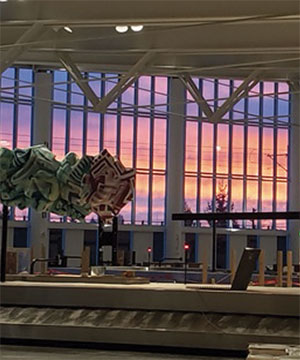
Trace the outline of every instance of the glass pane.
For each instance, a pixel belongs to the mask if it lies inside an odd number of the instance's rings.
[[[123,208],[119,214],[119,221],[122,223],[126,224],[130,224],[131,222],[131,217],[132,203],[130,202]]]
[[[202,123],[202,143],[201,164],[201,172],[212,173],[213,169],[213,125],[211,124],[206,123]]]
[[[223,80],[223,79],[218,81],[218,107],[219,107],[227,100],[230,95],[230,81],[228,80]],[[228,119],[229,117],[229,112],[227,112],[223,117],[224,119]]]
[[[274,82],[264,82],[263,89],[264,87],[263,107],[264,124],[265,123],[272,123],[275,121],[272,119],[266,119],[266,117],[273,117],[274,115],[274,98],[275,100],[274,93]],[[265,95],[267,94],[273,94],[271,95]]]
[[[53,111],[52,128],[52,150],[56,155],[59,160],[62,159],[65,153],[66,128],[66,111],[64,110],[58,109],[54,109]]]
[[[25,148],[30,146],[31,142],[31,128],[32,110],[32,106],[28,105],[19,105],[18,108],[18,118],[17,139],[17,147],[21,148]]]
[[[245,110],[245,99],[241,99],[238,103],[234,105],[233,110],[233,119],[242,119],[244,118]],[[242,83],[242,81],[234,81],[234,90],[238,88]]]
[[[139,87],[138,94],[138,102],[139,106],[150,105],[151,103],[151,77],[149,76],[141,76],[138,81],[138,89]],[[140,111],[147,112],[149,112],[149,109],[141,108]]]
[[[20,69],[19,72],[19,93],[21,100],[23,97],[23,99],[32,101],[32,85],[33,73],[31,69]]]
[[[9,68],[3,72],[1,76],[1,88],[3,88],[3,90],[1,92],[1,96],[8,98],[10,98],[14,97],[15,89],[14,91],[15,83],[15,69],[13,68]]]
[[[223,125],[218,125],[217,144],[216,148],[217,156],[217,173],[221,173],[225,174],[228,173],[228,149],[229,143],[228,145],[229,137],[229,130],[228,125],[225,125],[221,124]]]
[[[165,216],[165,176],[155,175],[153,175],[152,182],[152,223],[155,225],[160,225],[162,221],[163,222],[164,222]]]
[[[273,160],[274,156],[273,141],[273,129],[268,128],[264,128],[266,129],[263,129],[263,139],[262,160],[262,175],[265,176],[273,176]]]
[[[133,118],[131,117],[122,116],[121,121],[121,133],[120,154],[120,159],[124,166],[128,167],[132,167],[133,155]]]
[[[111,89],[113,89],[118,82],[119,81],[118,79],[119,75],[117,74],[105,74],[105,95],[109,93]],[[118,105],[118,99],[116,99],[108,108],[108,109],[112,109],[117,107]]]
[[[203,212],[211,212],[212,210],[212,201],[213,191],[212,182],[212,178],[201,178],[201,183],[200,202],[200,211]],[[209,223],[206,221],[201,221],[201,226],[209,226]]]
[[[134,100],[135,88],[133,84],[132,86],[127,89],[122,95],[122,107],[127,107],[133,104],[134,104]]]
[[[286,122],[290,121],[289,120],[289,96],[288,91],[289,93],[289,87],[287,83],[279,83],[278,86],[278,94],[279,92],[278,99],[278,108],[277,112],[279,117],[278,120]]]
[[[258,129],[257,127],[249,127],[248,130],[248,139],[247,160],[247,174],[250,175],[258,175],[258,138],[259,134]]]
[[[286,178],[288,174],[288,130],[282,129],[278,129],[277,146],[277,176]]]
[[[249,93],[248,102],[248,118],[250,119],[254,119],[257,121],[256,115],[259,115],[260,99],[259,95],[260,91],[260,88],[258,83]]]
[[[264,181],[262,183],[262,211],[265,212],[271,212],[273,207],[272,205],[273,199],[273,183]],[[261,220],[261,227],[264,229],[271,229],[272,227],[272,220]]]
[[[168,91],[168,78],[166,77],[160,77],[156,76],[155,79],[155,95],[154,99],[155,105],[155,111],[158,111],[164,113],[167,111],[167,105],[168,99],[167,95]]]
[[[153,145],[153,167],[154,169],[158,169],[165,170],[166,168],[166,146],[167,138],[166,140],[167,134],[167,121],[164,119],[154,119],[154,124]]]
[[[195,177],[185,177],[185,211],[190,210],[188,211],[196,212],[197,208],[197,178]]]
[[[74,105],[83,105],[84,101],[84,96],[82,91],[78,86],[78,85],[73,82],[72,81],[71,87],[71,103]],[[71,80],[73,81],[75,80]]]
[[[53,95],[54,101],[65,103],[67,102],[67,89],[68,73],[65,71],[54,71],[54,84]]]
[[[257,212],[258,210],[258,182],[256,181],[252,181],[248,180],[247,183],[247,187],[246,206],[246,212]],[[252,221],[248,220],[247,219],[246,224],[248,228],[257,228],[257,221]]]
[[[204,79],[202,82],[202,94],[205,99],[208,103],[208,104],[211,108],[213,112],[214,111],[214,107],[215,91],[215,83],[213,79]],[[202,114],[203,117],[206,117],[204,116],[206,115]]]
[[[137,155],[136,163],[137,168],[141,168],[148,169],[149,167],[150,144],[150,119],[146,118],[138,118],[137,135],[137,147],[136,151]]]
[[[234,179],[232,180],[231,197],[231,206],[230,211],[233,212],[242,212],[243,210],[243,181]],[[235,227],[242,227],[242,220],[233,220],[232,222],[232,226]]]
[[[70,116],[70,134],[69,151],[75,152],[79,157],[82,156],[83,136],[83,113],[78,111],[71,111]]]
[[[244,171],[244,129],[242,126],[238,126],[234,125],[233,127],[232,140],[232,173],[235,174],[240,174],[242,175]]]
[[[95,155],[99,153],[100,133],[100,115],[96,113],[90,112],[88,112],[87,117],[87,147],[86,151],[88,155]]]
[[[191,171],[196,172],[197,170],[198,160],[197,162],[198,156],[198,124],[197,122],[193,122],[187,121],[186,124],[186,128],[185,149],[185,171]]]
[[[194,100],[189,91],[186,91],[186,98],[187,102],[186,107],[186,114],[189,116],[198,116],[199,112],[199,108],[197,103]],[[196,84],[197,88],[199,88],[199,79],[195,78],[193,78],[194,83]]]
[[[142,223],[147,224],[148,222],[148,207],[149,185],[149,175],[140,174],[136,174],[136,195],[135,199],[136,199],[135,203],[136,209],[136,217],[135,222],[138,223]]]
[[[286,182],[277,182],[276,187],[276,211],[287,211],[287,193],[288,187]],[[276,229],[285,230],[286,230],[287,226],[286,220],[276,220]]]
[[[12,148],[13,144],[13,124],[14,112],[14,108],[13,104],[6,103],[2,102],[0,102],[0,145],[1,147]]]
[[[104,128],[103,141],[103,145],[104,149],[106,149],[112,154],[110,155],[115,155],[116,153],[116,140],[117,134],[116,136],[117,126],[117,118],[115,115],[105,114],[104,117]]]
[[[28,219],[28,215],[29,213],[28,208],[27,208],[23,210],[21,210],[17,208],[15,208],[14,211],[14,219],[17,221],[27,221]]]

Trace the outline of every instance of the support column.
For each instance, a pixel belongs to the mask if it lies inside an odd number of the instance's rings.
[[[292,90],[294,90],[291,96],[291,121],[293,125],[291,126],[289,146],[289,175],[290,179],[289,184],[289,200],[288,202],[290,211],[300,211],[300,106],[299,81],[293,83]],[[293,253],[293,264],[299,264],[300,260],[300,221],[296,220],[291,220],[289,223],[289,233],[290,247]]]
[[[33,128],[33,144],[46,144],[50,147],[51,131],[51,104],[52,82],[52,78],[51,74],[44,71],[37,71],[35,74],[35,90],[34,95],[35,95],[32,130]],[[42,256],[41,245],[44,245],[46,252],[46,258],[49,254],[49,240],[48,221],[46,217],[32,209],[31,212],[31,227],[30,231],[31,237],[31,246],[33,249],[33,257],[37,258]],[[35,268],[36,272],[40,270],[40,264],[38,263]]]
[[[183,256],[183,249],[182,226],[181,222],[177,221],[172,221],[172,214],[174,213],[183,212],[183,194],[184,172],[184,138],[185,134],[184,117],[184,104],[185,100],[184,91],[184,87],[181,81],[177,78],[171,78],[169,85],[169,113],[170,111],[168,122],[168,150],[167,173],[167,188],[166,221],[166,249],[165,256],[177,258]]]

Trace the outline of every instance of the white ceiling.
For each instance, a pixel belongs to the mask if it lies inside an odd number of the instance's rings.
[[[300,2],[296,0],[180,0],[93,0],[38,0],[10,0],[0,3],[1,21],[0,63],[10,51],[14,57],[14,63],[19,64],[41,65],[47,67],[61,67],[56,51],[67,52],[81,70],[114,71],[128,71],[146,52],[155,52],[154,60],[143,72],[150,74],[164,74],[175,75],[186,73],[203,76],[238,78],[244,78],[257,69],[262,70],[261,78],[278,80],[299,78],[300,66]],[[124,34],[118,34],[113,27],[120,24],[144,24],[144,30],[138,34],[130,31]],[[42,28],[35,32],[34,36],[27,38],[22,50],[14,53],[12,49],[20,49],[15,43],[36,23],[44,24]],[[68,26],[74,31],[70,34],[64,30],[62,26]]]

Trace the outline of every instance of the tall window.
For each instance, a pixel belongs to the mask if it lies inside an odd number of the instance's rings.
[[[21,148],[25,148],[31,145],[31,134],[33,105],[33,72],[31,69],[23,68],[8,68],[1,76],[1,90],[0,113],[0,147],[5,147],[11,149],[16,147]],[[28,209],[22,210],[14,208],[11,215],[15,220],[28,220]]]
[[[208,122],[200,108],[187,93],[186,115],[185,168],[185,198],[186,206],[194,212],[216,211],[218,206],[216,199],[220,193],[224,192],[226,196],[225,203],[227,211],[285,211],[287,206],[288,158],[288,131],[290,111],[289,100],[289,89],[286,83],[261,82],[251,90],[246,98],[241,100],[228,112],[223,117],[222,122],[214,124]],[[193,79],[213,111],[240,85],[240,81],[217,80],[207,79]],[[258,223],[249,221],[235,223],[239,227],[259,227],[265,229],[275,228],[286,229],[286,221],[271,221],[267,220]]]
[[[86,154],[94,155],[105,148],[113,155],[118,156],[124,165],[136,168],[136,186],[135,201],[127,205],[121,212],[122,223],[148,224],[163,224],[165,217],[166,151],[167,125],[168,83],[167,77],[158,77],[142,76],[113,103],[108,108],[106,114],[93,113],[91,105],[80,90],[65,71],[54,71],[52,138],[52,150],[60,159],[69,151],[73,151],[79,155]],[[115,85],[119,80],[119,75],[115,74],[85,73],[83,75],[99,98],[106,95]],[[95,221],[95,214],[87,217],[86,221]],[[53,220],[59,220],[59,217],[52,216]]]

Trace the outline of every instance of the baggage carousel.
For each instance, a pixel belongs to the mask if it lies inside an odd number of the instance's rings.
[[[250,287],[245,291],[232,291],[228,285],[191,285],[158,283],[140,284],[108,284],[80,282],[72,283],[65,282],[9,281],[0,285],[1,305],[1,341],[49,341],[78,343],[166,347],[246,351],[249,343],[299,344],[299,307],[300,293],[299,288],[282,288]]]

